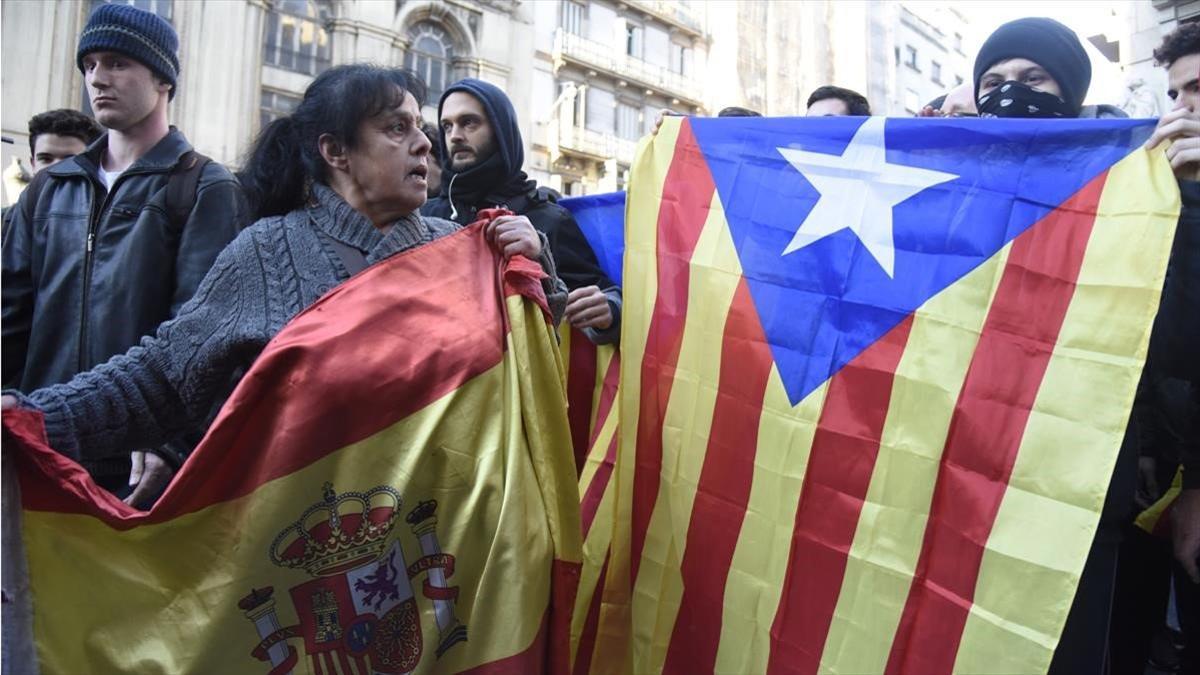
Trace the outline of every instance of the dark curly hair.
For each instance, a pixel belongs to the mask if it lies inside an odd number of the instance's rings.
[[[305,203],[308,181],[326,181],[326,164],[317,147],[322,134],[330,134],[352,149],[358,144],[360,123],[400,104],[407,93],[413,95],[419,106],[425,98],[426,88],[418,76],[404,69],[360,63],[337,66],[321,73],[307,87],[302,101],[290,115],[275,120],[263,128],[248,154],[245,166],[237,175],[249,202],[254,220],[287,213]]]
[[[103,128],[92,118],[80,112],[69,109],[56,109],[35,115],[29,120],[28,127],[30,151],[32,157],[35,153],[35,146],[37,137],[44,134],[51,134],[76,138],[89,145],[103,133]]]
[[[845,102],[849,116],[871,116],[869,103],[865,97],[857,92],[845,88],[829,85],[819,87],[813,91],[808,100],[806,108],[819,101],[829,99],[837,99]]]
[[[1194,54],[1200,54],[1200,22],[1181,23],[1176,30],[1166,36],[1160,46],[1153,51],[1153,56],[1158,64],[1168,68],[1180,58]]]

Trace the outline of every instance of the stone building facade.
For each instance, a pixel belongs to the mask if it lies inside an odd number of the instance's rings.
[[[655,116],[647,111],[669,106],[685,113],[705,112],[696,74],[704,68],[708,40],[703,17],[675,0],[590,1],[546,0],[120,0],[155,12],[171,21],[179,33],[182,74],[169,116],[199,150],[227,164],[236,166],[262,124],[295,108],[305,88],[319,72],[333,65],[358,61],[403,65],[417,71],[431,87],[425,115],[432,122],[441,90],[460,77],[478,77],[501,86],[513,100],[525,139],[530,175],[571,195],[618,188],[623,182],[635,142]],[[4,135],[15,142],[3,146],[3,162],[11,179],[14,160],[28,161],[25,123],[32,114],[59,106],[88,110],[82,77],[74,65],[75,40],[92,9],[106,0],[6,0],[0,7],[4,44],[2,122]],[[16,184],[8,180],[3,203],[10,203]]]
[[[1162,42],[1163,37],[1174,30],[1181,22],[1200,21],[1200,0],[1154,0],[1150,2],[1130,0],[1120,26],[1124,29],[1119,35],[1109,36],[1118,46],[1116,55],[1125,76],[1125,92],[1121,107],[1133,117],[1157,117],[1169,111],[1173,105],[1166,94],[1168,87],[1165,69],[1154,62],[1153,52]]]
[[[166,17],[179,31],[182,74],[169,116],[200,151],[235,167],[264,123],[295,108],[306,86],[326,67],[357,61],[402,65],[417,71],[430,84],[431,100],[423,112],[433,122],[437,97],[451,81],[474,76],[500,85],[513,100],[526,145],[526,169],[530,176],[571,196],[623,188],[638,138],[651,129],[662,107],[686,114],[710,114],[733,104],[771,115],[803,115],[809,92],[826,83],[863,91],[880,114],[904,114],[896,104],[898,4],[881,0],[503,0],[5,0],[0,5],[4,50],[0,107],[3,135],[15,141],[2,147],[5,174],[3,204],[11,203],[22,184],[14,180],[18,158],[28,166],[27,119],[37,112],[59,107],[88,108],[82,77],[73,64],[77,36],[93,8],[104,1],[128,2]]]

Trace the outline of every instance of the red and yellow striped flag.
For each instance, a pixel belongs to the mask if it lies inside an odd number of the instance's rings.
[[[547,319],[539,266],[518,257],[501,272],[477,225],[374,266],[326,296],[291,322],[261,354],[179,476],[150,512],[135,512],[95,486],[80,467],[46,447],[40,416],[25,410],[4,414],[5,453],[16,453],[38,660],[43,673],[308,673],[316,675],[423,672],[517,673],[566,671],[570,623],[581,559],[576,484],[555,333]]]
[[[615,409],[620,368],[620,355],[614,345],[593,345],[582,332],[564,326],[560,329],[562,350],[567,368],[568,409],[579,478],[580,509],[583,543],[583,565],[574,611],[571,634],[571,672],[583,674],[589,671],[598,628],[613,521],[613,475],[619,438],[618,416]]]
[[[602,559],[584,561],[585,593],[598,586],[601,599],[577,625],[595,621],[576,643],[575,666],[592,673],[1035,673],[1048,668],[1089,549],[1142,367],[1179,209],[1178,187],[1163,157],[1139,149],[1150,128],[1145,121],[864,120],[860,118],[725,120],[668,118],[657,136],[639,150],[628,195],[618,449],[611,500],[611,548]]]

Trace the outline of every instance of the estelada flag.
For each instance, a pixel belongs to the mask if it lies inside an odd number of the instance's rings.
[[[669,119],[635,159],[626,214],[624,306],[613,529],[596,625],[575,642],[592,673],[1033,673],[1046,671],[1062,630],[1093,536],[1141,371],[1180,206],[1177,186],[1163,155],[1139,148],[1154,125],[1150,120]]]
[[[152,511],[138,513],[97,488],[78,465],[46,447],[39,414],[23,410],[4,414],[5,452],[17,454],[37,656],[42,673],[310,673],[315,675],[426,672],[514,673],[566,671],[569,624],[580,560],[578,498],[565,411],[562,370],[540,283],[541,267],[519,257],[503,270],[477,225],[370,267],[314,304],[275,337],[238,386],[207,435]]]
[[[563,358],[566,369],[568,413],[579,477],[580,511],[583,541],[583,563],[571,630],[572,673],[586,673],[589,669],[602,606],[605,575],[613,526],[615,483],[612,479],[619,438],[619,416],[616,410],[620,369],[620,355],[617,345],[593,345],[583,333],[564,324],[560,329]],[[563,199],[559,203],[571,212],[603,272],[617,284],[621,284],[623,272],[625,192],[615,192]]]

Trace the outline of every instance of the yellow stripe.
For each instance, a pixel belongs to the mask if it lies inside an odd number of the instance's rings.
[[[660,672],[674,624],[682,589],[680,572],[695,493],[706,453],[720,372],[722,346],[726,321],[741,272],[718,194],[714,195],[691,262],[688,302],[677,368],[663,424],[662,482],[649,525],[638,578],[634,581],[633,632],[634,671],[641,672]]]
[[[656,135],[641,140],[633,166],[626,202],[625,223],[626,248],[623,274],[626,304],[622,319],[622,346],[621,377],[622,382],[640,383],[640,371],[657,289],[657,223],[664,184],[675,150],[681,119],[666,119]],[[636,442],[640,393],[637,385],[626,388],[618,399],[621,438],[615,474],[614,529],[601,623],[592,673],[603,675],[629,672],[631,654],[629,636],[631,597],[630,576],[630,557],[631,495],[634,467],[631,454]]]
[[[1045,672],[1064,624],[1093,537],[1144,360],[1180,206],[1175,180],[1161,155],[1136,150],[1111,168],[1076,289],[1022,440],[1018,457],[981,565],[974,603],[967,621],[955,667],[957,672]]]
[[[1181,467],[1177,469],[1171,484],[1164,494],[1153,504],[1138,515],[1134,523],[1140,528],[1150,534],[1155,534],[1160,520],[1181,492],[1182,488],[1183,469]]]
[[[845,576],[822,656],[822,671],[847,673],[883,673],[907,598],[923,543],[931,500],[950,422],[985,319],[1000,280],[1011,244],[929,301],[916,312],[905,351],[897,367],[877,460],[848,559]]]
[[[768,381],[759,428],[753,476],[744,521],[731,563],[725,590],[721,637],[714,670],[723,673],[761,673],[766,671],[770,648],[770,631],[782,591],[790,550],[796,511],[814,434],[827,391],[825,383],[812,392],[795,409],[790,403],[777,370],[773,365]]]
[[[612,537],[615,491],[615,476],[610,476],[586,539],[583,544],[583,564],[579,589],[572,618],[571,649],[573,663],[586,616]],[[617,432],[618,420],[614,410],[607,418],[598,435],[596,442],[591,448],[579,482],[579,493],[582,500],[601,465],[613,436]]]
[[[600,403],[603,392],[603,386],[612,360],[617,351],[614,345],[597,345],[596,350],[596,368],[594,390],[594,394],[592,398],[592,406],[589,419],[589,438],[596,426]],[[609,417],[618,417],[615,399],[609,413]]]
[[[614,484],[610,482],[601,499],[593,523],[583,546],[583,565],[578,593],[572,618],[571,639],[572,665],[578,657],[577,652],[583,627],[592,603],[594,593],[599,581],[599,575],[610,547],[613,529],[613,510],[615,498]],[[593,663],[597,660],[593,655]]]
[[[581,499],[586,492],[600,467],[606,454],[613,435],[617,432],[619,425],[618,415],[614,409],[602,425],[595,443],[590,449],[579,479],[579,492]],[[610,484],[616,480],[610,477]]]

